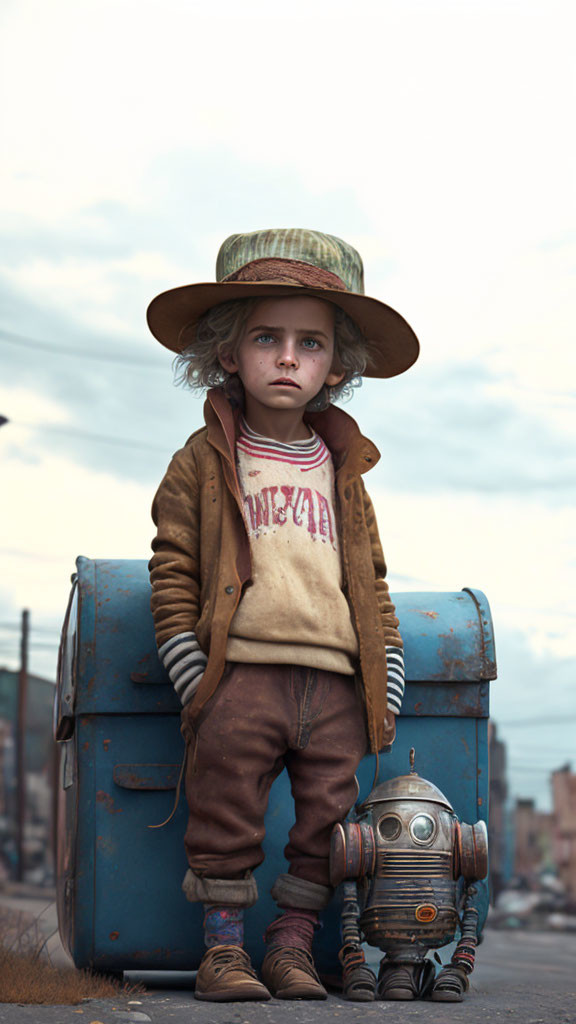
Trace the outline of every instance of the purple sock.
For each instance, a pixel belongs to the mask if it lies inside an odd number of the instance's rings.
[[[280,916],[267,927],[264,937],[268,950],[281,946],[290,946],[304,949],[311,953],[314,932],[318,926],[318,911],[292,908],[285,908]]]
[[[243,908],[209,904],[204,904],[204,938],[206,947],[210,948],[217,945],[243,945]]]

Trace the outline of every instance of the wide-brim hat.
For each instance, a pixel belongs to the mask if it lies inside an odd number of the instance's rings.
[[[419,342],[413,330],[402,316],[388,305],[364,294],[363,267],[360,255],[352,246],[337,237],[305,229],[271,229],[229,236],[221,246],[217,260],[215,282],[200,283],[174,288],[160,294],[151,303],[147,312],[148,325],[153,334],[164,346],[177,353],[193,343],[196,324],[212,306],[235,299],[307,295],[330,301],[347,313],[362,331],[368,345],[366,377],[391,377],[406,371],[416,360],[419,353]]]

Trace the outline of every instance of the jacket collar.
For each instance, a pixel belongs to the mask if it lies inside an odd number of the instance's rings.
[[[204,416],[208,433],[208,442],[221,453],[226,460],[234,467],[235,463],[235,444],[239,431],[240,407],[233,407],[223,388],[219,387],[208,390],[204,408]]]
[[[354,419],[341,409],[331,405],[325,412],[305,414],[305,420],[322,438],[333,456],[336,472],[344,471],[348,477],[364,473],[373,467],[380,459],[380,453],[374,444],[361,433]],[[204,414],[208,432],[208,440],[223,456],[235,468],[235,445],[239,430],[241,411],[239,406],[233,406],[223,388],[212,388],[208,393],[204,407]]]
[[[345,471],[346,475],[352,476],[365,473],[379,461],[380,453],[376,446],[362,434],[355,420],[340,408],[331,405],[325,412],[305,414],[305,420],[322,438],[332,454],[336,472]]]

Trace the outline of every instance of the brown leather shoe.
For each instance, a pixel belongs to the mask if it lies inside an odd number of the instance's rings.
[[[262,977],[265,984],[273,996],[279,999],[309,999],[322,1000],[327,998],[327,993],[322,985],[315,969],[312,957],[308,952],[300,948],[283,946],[271,949],[265,956],[262,966]]]
[[[218,945],[207,950],[202,959],[197,974],[194,994],[196,999],[200,1000],[220,1002],[237,1001],[257,1001],[270,999],[270,994],[266,988],[258,979],[256,973],[252,967],[247,953],[242,947],[234,945]]]

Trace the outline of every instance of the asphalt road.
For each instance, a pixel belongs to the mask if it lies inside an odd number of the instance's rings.
[[[429,1002],[352,1004],[332,994],[325,1003],[272,1001],[268,1003],[205,1004],[194,1000],[192,989],[193,974],[128,974],[129,980],[144,980],[149,989],[135,1001],[89,1001],[77,1007],[12,1005],[0,1003],[0,1024],[103,1024],[261,1024],[372,1024],[379,1021],[388,1024],[508,1024],[576,1024],[576,935],[565,933],[498,931],[487,929],[477,956],[477,967],[471,979],[471,989],[463,1003],[450,1005]]]

